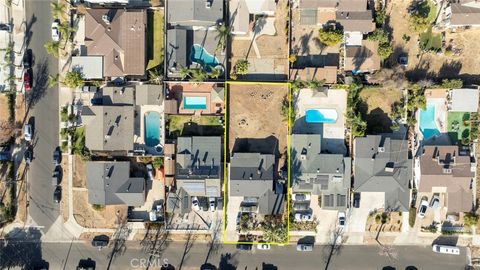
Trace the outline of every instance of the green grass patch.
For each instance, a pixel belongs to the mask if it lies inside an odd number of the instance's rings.
[[[441,49],[441,38],[440,34],[434,34],[432,31],[432,27],[430,26],[427,31],[421,34],[420,35],[420,41],[419,45],[421,50],[428,51],[440,51]]]
[[[448,115],[448,128],[447,126],[448,133],[453,143],[455,144],[462,141],[462,138],[470,138],[470,122],[469,124],[470,117],[470,113],[464,112],[449,112]]]
[[[164,11],[160,10],[147,11],[147,60],[148,58],[147,70],[154,68],[162,64],[163,60],[163,41],[164,37],[163,24]]]
[[[205,136],[219,136],[223,134],[223,125],[220,121],[221,116],[207,116],[175,115],[169,115],[167,118],[167,123],[168,133],[170,138],[176,138],[179,136],[190,136],[194,135]]]

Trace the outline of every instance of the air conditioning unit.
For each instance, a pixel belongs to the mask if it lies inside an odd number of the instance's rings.
[[[444,168],[443,171],[443,173],[448,174],[452,173],[452,169],[448,168]]]
[[[381,153],[385,152],[385,147],[378,147],[378,152]]]
[[[205,3],[205,7],[208,9],[212,8],[211,7],[211,1],[210,0],[206,0]]]

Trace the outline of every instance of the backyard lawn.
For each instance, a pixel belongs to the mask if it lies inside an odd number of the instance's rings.
[[[464,122],[470,120],[470,113],[466,112],[449,112],[448,115],[448,133],[452,141],[452,143],[456,144],[457,142],[462,141],[462,138],[469,138],[470,136],[470,124]]]
[[[223,135],[223,124],[220,122],[221,118],[220,116],[202,116],[180,115],[168,115],[166,119],[167,123],[168,133],[168,137],[173,139],[179,136],[200,135],[206,136]]]
[[[147,70],[154,68],[160,65],[163,61],[163,21],[164,11],[160,10],[149,11],[147,13],[147,58],[148,56]]]
[[[391,132],[390,128],[392,124],[390,117],[394,103],[400,101],[402,92],[398,90],[377,87],[367,88],[362,89],[359,95],[361,99],[360,104],[360,110],[364,118],[367,122],[367,131],[370,133],[378,133]]]

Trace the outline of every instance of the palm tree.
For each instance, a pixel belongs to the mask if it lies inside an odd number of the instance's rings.
[[[51,88],[55,86],[60,82],[59,77],[60,79],[59,74],[54,74],[56,75],[50,74],[48,77],[48,87]]]
[[[48,42],[44,44],[44,48],[45,48],[48,54],[52,55],[57,58],[59,57],[59,42],[49,41]]]
[[[205,80],[207,74],[202,70],[204,69],[197,68],[195,69],[191,69],[191,80],[189,81],[197,82],[201,82]]]
[[[190,69],[186,67],[182,67],[180,70],[180,74],[182,78],[182,80],[186,79],[188,77],[192,78],[191,77],[191,71]]]
[[[68,22],[63,23],[59,24],[58,29],[61,35],[61,37],[63,37],[65,38],[65,42],[66,44],[71,34],[76,32],[77,29],[75,27],[71,27]]]
[[[227,38],[231,35],[231,28],[228,26],[224,24],[220,24],[222,25],[217,25],[217,28],[218,34],[216,38],[218,39],[218,42],[216,50],[221,49],[225,46]]]
[[[66,14],[66,8],[65,4],[56,2],[51,2],[50,4],[52,12],[53,17],[58,18],[64,18]]]
[[[219,68],[213,68],[209,74],[208,75],[209,77],[217,79],[222,73],[222,70]]]
[[[149,82],[153,83],[154,84],[160,84],[161,81],[163,76],[162,75],[161,70],[159,68],[156,68],[148,70],[149,74]]]

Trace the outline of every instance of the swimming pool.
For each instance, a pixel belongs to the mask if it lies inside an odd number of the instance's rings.
[[[152,147],[156,146],[161,143],[160,142],[160,125],[161,125],[160,121],[161,117],[159,113],[151,111],[152,112],[147,112],[145,115],[144,123],[145,143],[146,145]]]
[[[435,104],[429,103],[428,102],[425,110],[420,110],[420,121],[419,126],[425,140],[431,138],[431,137],[440,135],[440,132],[437,127],[435,120]]]
[[[210,72],[212,70],[217,66],[220,64],[217,58],[214,56],[208,53],[202,46],[198,44],[194,44],[192,47],[190,58],[191,61],[197,63],[203,67],[204,71]]]
[[[335,123],[338,117],[337,112],[335,109],[309,109],[308,111],[307,109],[305,113],[306,117],[306,122],[309,123]]]
[[[184,109],[206,109],[206,97],[190,97],[186,96],[185,98],[184,96],[184,106],[183,104]]]

